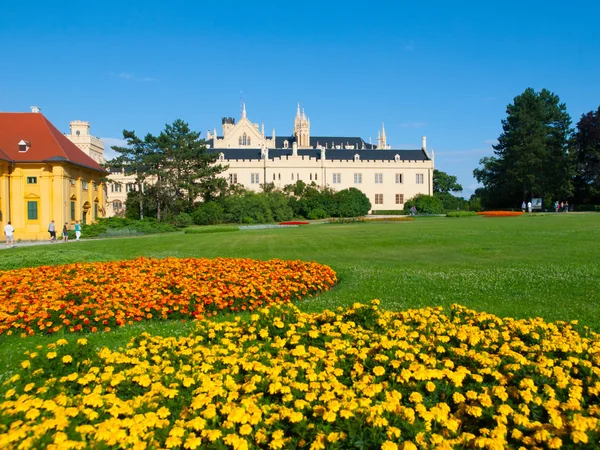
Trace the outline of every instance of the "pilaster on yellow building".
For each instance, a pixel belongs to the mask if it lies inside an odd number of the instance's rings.
[[[2,230],[9,220],[15,229],[15,240],[35,240],[48,239],[48,225],[54,219],[58,233],[66,222],[71,229],[76,220],[88,224],[103,216],[105,204],[105,192],[103,181],[107,173],[96,161],[82,151],[46,119],[37,108],[32,113],[0,113],[0,222]]]

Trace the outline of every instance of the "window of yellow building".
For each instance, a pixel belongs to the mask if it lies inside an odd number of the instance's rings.
[[[27,216],[28,220],[37,220],[38,218],[38,202],[36,201],[28,201],[27,204]]]
[[[71,220],[74,221],[75,219],[75,202],[73,201],[71,201]]]
[[[37,177],[33,176],[29,177],[27,177],[26,180],[27,184],[37,184]]]

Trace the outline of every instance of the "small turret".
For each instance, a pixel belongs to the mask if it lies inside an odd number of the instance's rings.
[[[223,117],[222,120],[223,137],[225,138],[229,132],[235,125],[235,119],[231,117]]]

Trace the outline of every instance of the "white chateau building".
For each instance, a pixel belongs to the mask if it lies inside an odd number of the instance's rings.
[[[234,118],[228,117],[222,118],[222,135],[218,135],[216,129],[207,132],[206,139],[207,148],[218,155],[218,162],[229,167],[221,176],[250,190],[259,191],[263,183],[273,183],[278,188],[301,181],[339,190],[355,187],[365,193],[371,203],[373,210],[402,210],[405,201],[419,194],[433,195],[434,154],[427,151],[426,138],[422,137],[422,148],[405,150],[393,149],[388,145],[384,126],[378,134],[377,145],[366,143],[361,137],[310,136],[310,122],[298,104],[292,136],[277,137],[273,128],[271,136],[265,135],[264,124],[260,126],[247,118],[244,104],[240,120],[236,123]],[[108,177],[105,216],[110,217],[124,210],[127,193],[134,189],[134,177],[121,170],[112,171]],[[100,163],[104,162],[104,142],[90,135],[88,122],[72,121],[71,133],[66,136],[87,154]]]
[[[218,135],[216,129],[207,133],[206,143],[208,148],[219,155],[219,162],[229,166],[223,175],[231,183],[238,183],[251,190],[259,191],[262,183],[273,183],[278,189],[301,180],[308,184],[313,182],[320,186],[327,186],[337,190],[354,187],[365,193],[371,202],[373,210],[402,210],[405,201],[419,194],[433,195],[434,157],[427,152],[426,138],[422,136],[422,148],[407,150],[393,149],[388,145],[384,126],[378,134],[377,145],[366,143],[361,137],[310,136],[310,122],[298,104],[292,136],[277,137],[273,129],[270,137],[265,134],[264,127],[250,121],[247,117],[244,104],[239,122],[235,124],[235,119],[228,117],[222,118],[222,136]]]

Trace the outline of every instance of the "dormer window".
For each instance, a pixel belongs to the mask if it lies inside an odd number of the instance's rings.
[[[289,147],[289,143],[286,139],[283,144],[283,148],[286,149],[290,148]]]
[[[19,148],[19,152],[25,152],[29,149],[30,145],[30,143],[29,141],[21,140],[18,144]]]

